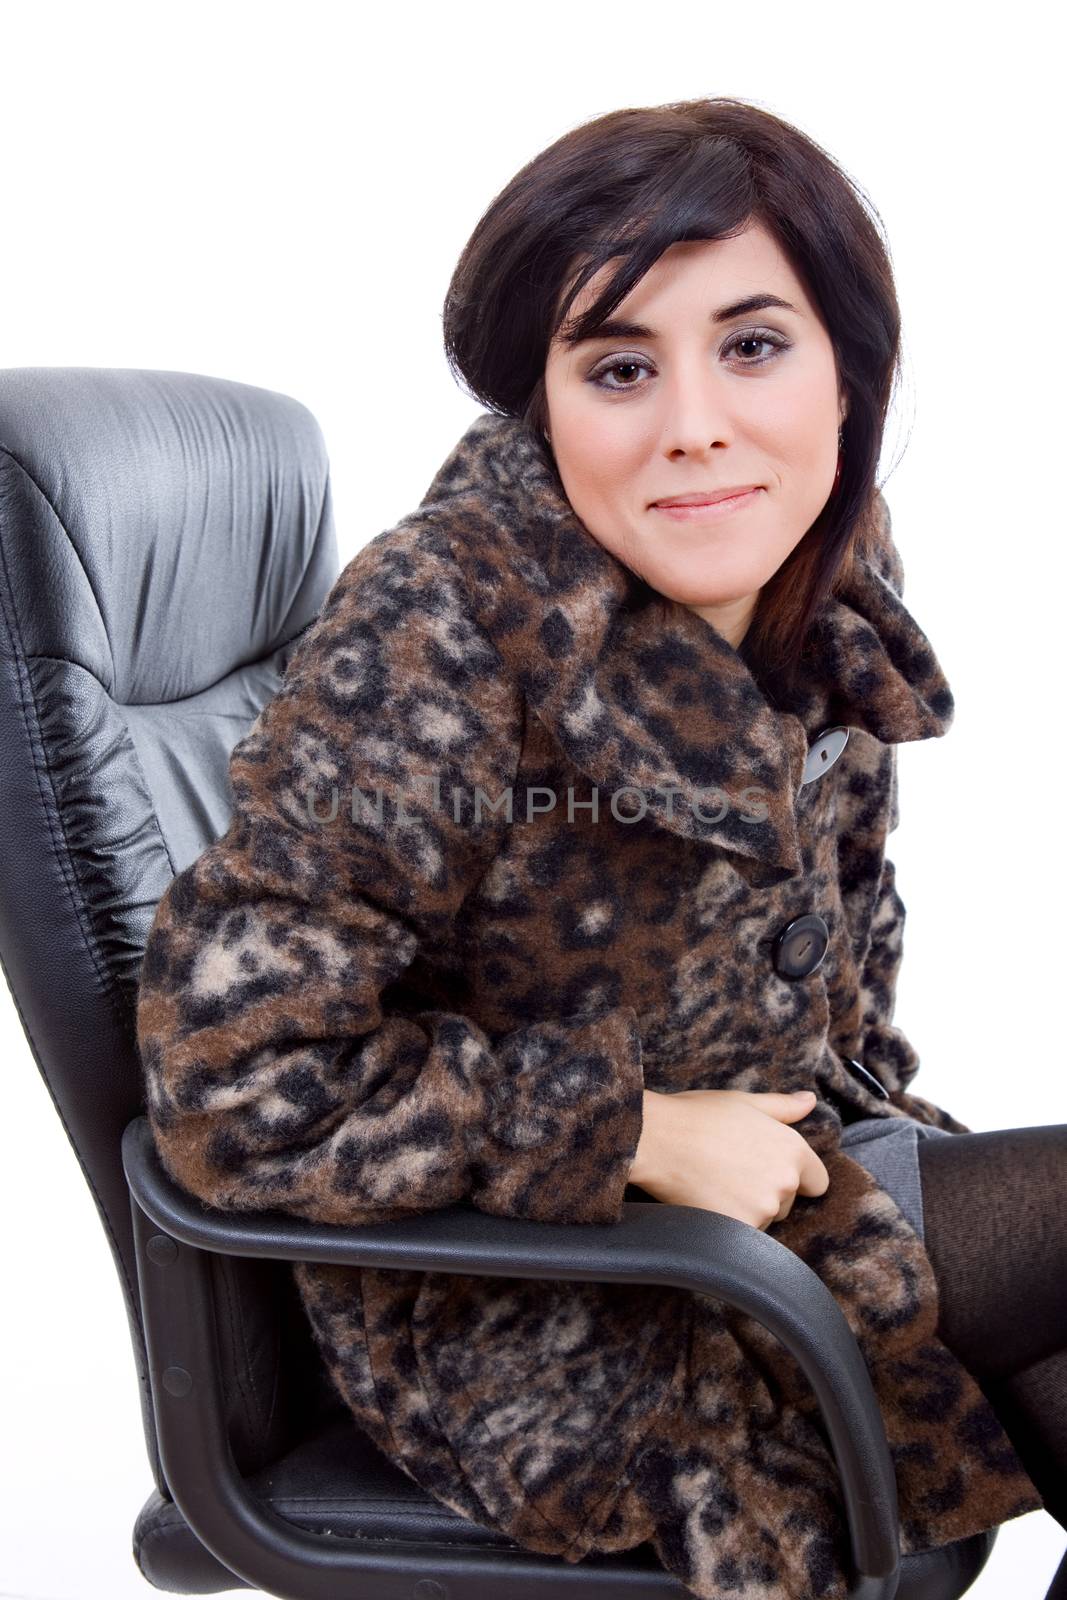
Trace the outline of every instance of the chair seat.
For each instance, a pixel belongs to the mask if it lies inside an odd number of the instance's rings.
[[[274,1463],[247,1478],[251,1490],[279,1516],[307,1530],[376,1542],[511,1550],[519,1562],[530,1553],[496,1531],[474,1523],[433,1499],[375,1447],[343,1407],[316,1422],[309,1435]],[[208,1594],[250,1586],[224,1568],[193,1534],[177,1506],[154,1490],[136,1520],[132,1547],[140,1572],[154,1587],[175,1593]],[[958,1600],[985,1565],[995,1538],[995,1528],[943,1548],[903,1558],[897,1600]],[[682,1595],[689,1592],[662,1567],[652,1545],[646,1542],[621,1556],[585,1558],[584,1566],[607,1561],[649,1574],[648,1593]]]

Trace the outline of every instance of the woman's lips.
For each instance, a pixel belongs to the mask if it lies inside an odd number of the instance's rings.
[[[733,511],[754,503],[759,494],[763,492],[762,488],[757,488],[743,494],[712,502],[684,505],[665,505],[655,504],[652,508],[675,520],[687,522],[700,522],[717,520],[728,515]]]

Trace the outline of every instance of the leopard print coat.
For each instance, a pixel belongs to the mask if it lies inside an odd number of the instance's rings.
[[[771,702],[738,651],[688,607],[658,595],[593,538],[569,505],[550,455],[528,425],[483,411],[465,430],[416,510],[355,554],[291,659],[280,689],[231,753],[232,819],[226,833],[173,879],[157,908],[142,966],[137,1023],[150,1121],[165,1168],[189,1192],[220,1208],[269,1208],[336,1225],[385,1221],[464,1200],[492,1214],[561,1223],[618,1222],[625,1199],[651,1199],[627,1181],[642,1126],[642,1089],[817,1090],[817,1105],[797,1127],[825,1162],[831,1183],[766,1231],[806,1261],[833,1293],[860,1345],[881,1406],[896,1470],[903,1555],[955,1540],[1043,1506],[977,1381],[937,1337],[938,1291],[923,1244],[890,1195],[839,1147],[843,1110],[971,1130],[910,1088],[919,1058],[892,1018],[904,914],[884,842],[897,821],[895,744],[944,734],[954,700],[928,640],[902,604],[903,574],[882,495],[875,494],[861,554],[820,613],[800,688],[787,707]],[[849,1555],[832,1453],[802,1369],[760,1324],[708,1296],[653,1286],[514,1279],[299,1263],[293,1269],[319,1352],[359,1427],[420,1486],[459,1514],[568,1562],[652,1540],[662,1563],[704,1600],[844,1600]],[[779,932],[809,912],[824,922],[825,957],[798,977],[781,969]],[[829,727],[849,732],[829,770],[804,776],[811,744]]]

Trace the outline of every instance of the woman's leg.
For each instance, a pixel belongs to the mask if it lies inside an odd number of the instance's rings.
[[[1052,1515],[1067,1530],[1067,1124],[968,1133],[943,1139],[920,1139],[918,1146],[927,1251],[938,1283],[940,1304],[939,1336],[977,1378]]]

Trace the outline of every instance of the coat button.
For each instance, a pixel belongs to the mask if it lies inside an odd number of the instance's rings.
[[[850,729],[846,726],[834,726],[823,730],[813,742],[809,749],[801,780],[801,787],[827,772],[843,751],[848,740]]]
[[[889,1099],[889,1092],[875,1075],[855,1058],[845,1058],[845,1063],[854,1077],[879,1098]]]
[[[823,960],[829,941],[829,930],[823,918],[816,913],[806,913],[794,919],[786,925],[776,937],[774,945],[774,966],[780,976],[789,979],[805,977],[815,970]]]

